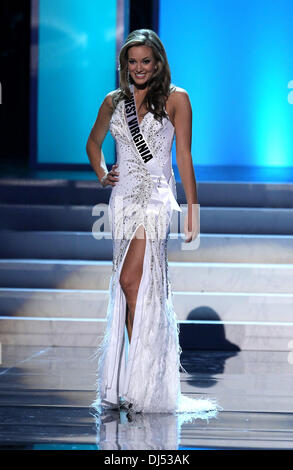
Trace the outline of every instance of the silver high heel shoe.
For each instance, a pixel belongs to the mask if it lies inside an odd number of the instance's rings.
[[[130,411],[133,405],[133,404],[125,400],[123,401],[121,401],[119,407],[120,410],[125,410]]]

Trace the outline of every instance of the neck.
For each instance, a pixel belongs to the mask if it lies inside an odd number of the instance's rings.
[[[147,82],[143,84],[142,85],[134,83],[134,91],[136,94],[140,94],[140,92],[143,92],[148,90],[148,84]]]

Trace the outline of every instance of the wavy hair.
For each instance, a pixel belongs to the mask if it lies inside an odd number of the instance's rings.
[[[146,107],[147,111],[154,114],[154,118],[161,122],[163,117],[169,118],[165,111],[165,103],[170,93],[175,90],[175,86],[171,84],[171,74],[165,49],[159,37],[153,30],[147,29],[139,29],[131,32],[127,37],[120,51],[119,58],[119,69],[120,86],[112,96],[113,105],[115,109],[119,102],[127,98],[131,98],[131,94],[129,85],[135,82],[128,73],[128,50],[130,47],[143,45],[151,47],[157,68],[148,83],[149,90],[143,101]]]

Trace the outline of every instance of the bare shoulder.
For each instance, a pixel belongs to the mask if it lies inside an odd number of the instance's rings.
[[[176,106],[176,104],[180,105],[185,103],[185,104],[190,101],[188,92],[183,88],[176,86],[177,87],[174,86],[173,90],[170,95],[170,99],[172,100],[172,104]]]
[[[187,91],[183,88],[177,86],[173,86],[170,94],[168,98],[168,105],[169,115],[173,117],[173,122],[176,114],[181,112],[181,110],[185,110],[189,108],[190,109],[191,108],[189,96]]]
[[[109,108],[110,111],[112,111],[114,110],[113,97],[117,94],[118,90],[117,88],[116,90],[110,91],[105,97],[104,101],[105,105]]]
[[[188,95],[188,93],[185,89],[174,85],[172,89],[171,95],[172,94],[178,94],[182,93],[180,94],[184,93]]]

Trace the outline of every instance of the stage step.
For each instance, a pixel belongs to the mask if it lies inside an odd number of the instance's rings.
[[[257,183],[199,182],[197,186],[201,212],[199,237],[191,244],[185,244],[177,222],[179,214],[174,212],[168,243],[168,259],[175,310],[180,324],[180,341],[183,348],[208,349],[286,350],[293,336],[292,304],[293,252],[293,184]],[[93,224],[98,220],[98,213],[93,211],[101,203],[107,205],[111,192],[110,188],[102,188],[96,180],[52,180],[11,178],[0,180],[0,341],[4,344],[29,344],[49,346],[97,346],[105,328],[113,254],[111,232],[106,219],[105,232],[92,233]],[[184,190],[181,183],[177,183],[178,203],[185,204]],[[181,222],[187,210],[183,207]]]
[[[287,235],[211,234],[201,234],[194,242],[187,244],[179,233],[170,233],[168,244],[168,261],[238,263],[266,263],[293,264],[293,236]],[[95,260],[113,260],[111,232],[105,232],[103,239],[96,239],[91,232],[67,232],[27,231],[2,231],[0,233],[0,258],[9,259],[13,258],[30,259]]]
[[[43,178],[7,178],[0,179],[0,201],[4,204],[20,204],[77,205],[94,205],[98,203],[108,203],[112,188],[103,188],[92,173],[88,179],[58,178],[47,179]],[[249,178],[245,181],[237,181],[237,174],[233,181],[197,181],[197,190],[200,207],[218,207],[293,208],[293,184],[289,182],[280,183],[268,182],[254,182]],[[182,183],[176,182],[178,204],[185,204],[186,200]]]
[[[293,277],[293,264],[235,263],[199,262],[179,262],[172,261],[168,262],[172,289],[177,291],[212,292],[219,292],[258,293],[292,293]],[[0,286],[11,288],[85,289],[108,290],[112,269],[112,261],[51,260],[23,259],[0,259]]]
[[[49,232],[54,231],[85,232],[98,231],[103,223],[103,230],[109,232],[108,206],[96,204],[92,206],[70,205],[48,205],[6,204],[1,203],[0,208],[0,229],[16,231],[42,231]],[[200,232],[206,234],[258,234],[293,235],[293,208],[283,208],[217,207],[205,207],[200,205]],[[186,204],[182,208],[182,212],[179,217],[177,212],[172,213],[171,232],[179,232],[183,234],[184,218],[187,212]]]
[[[222,324],[217,321],[206,324],[196,321],[185,323],[180,322],[180,343],[183,349],[194,350],[220,350],[237,351],[241,350],[262,351],[287,351],[293,348],[293,324],[271,323],[260,324],[256,322],[248,323],[235,322]],[[88,346],[96,348],[99,344],[106,326],[106,319],[85,319],[79,318],[75,320],[59,318],[41,318],[23,317],[9,319],[0,317],[0,325],[1,329],[0,342],[4,345],[35,345],[43,347],[48,346],[60,346],[81,347]]]
[[[286,350],[289,342],[293,337],[292,307],[293,293],[247,293],[215,292],[185,292],[173,291],[174,308],[183,333],[182,347],[189,349],[221,349],[237,347],[241,349]],[[61,345],[66,335],[66,345],[85,345],[84,341],[96,341],[96,336],[102,335],[105,325],[109,294],[107,290],[45,289],[37,289],[1,288],[0,293],[1,314],[0,321],[1,328],[0,341],[10,345],[14,334],[15,341],[26,341],[18,344],[30,344],[23,338],[27,334],[33,344],[54,345]]]
[[[208,320],[213,315],[225,321],[255,321],[288,322],[292,320],[293,293],[257,293],[219,292],[177,291],[173,290],[174,306],[179,320],[196,319],[197,315],[201,315],[200,311],[210,310],[211,314],[206,316]],[[109,295],[108,290],[94,290],[60,289],[0,288],[1,315],[14,317],[19,316],[42,317],[95,318],[104,318]]]

